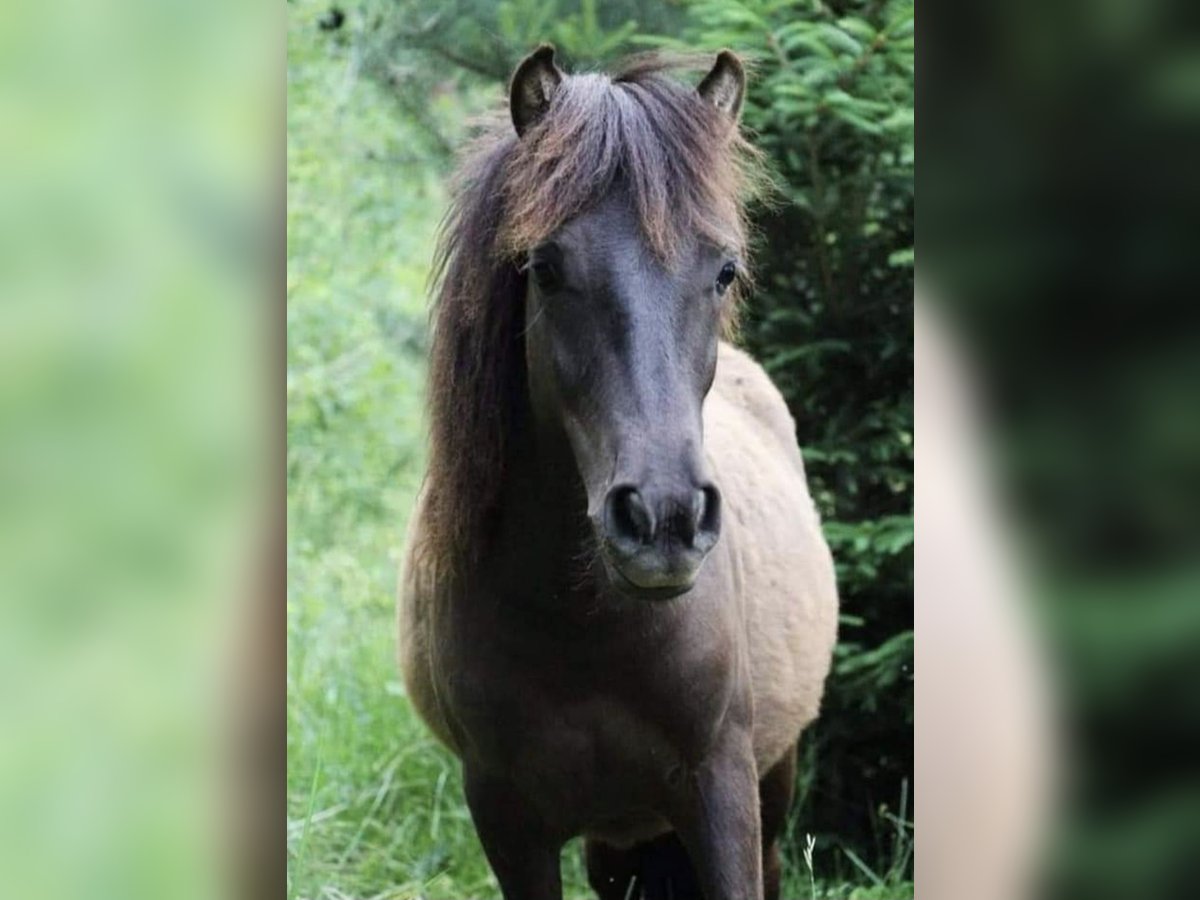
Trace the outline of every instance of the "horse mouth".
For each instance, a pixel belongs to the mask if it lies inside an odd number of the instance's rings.
[[[633,599],[656,601],[671,600],[688,592],[695,586],[695,577],[678,583],[645,586],[637,583],[624,573],[620,567],[608,559],[606,554],[602,554],[610,583],[621,593]]]

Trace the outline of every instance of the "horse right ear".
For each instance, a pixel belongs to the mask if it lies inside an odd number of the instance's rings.
[[[722,50],[717,56],[714,66],[697,87],[698,94],[736,122],[739,118],[745,92],[746,78],[744,67],[739,58],[729,50]]]
[[[511,80],[509,92],[511,116],[518,136],[523,136],[527,130],[538,122],[549,108],[553,96],[564,76],[554,62],[555,47],[544,43],[521,62],[516,69]]]

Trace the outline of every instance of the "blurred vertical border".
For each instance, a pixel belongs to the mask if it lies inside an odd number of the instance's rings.
[[[279,895],[283,884],[283,853],[263,845],[283,810],[282,397],[282,303],[284,75],[283,9],[242,3],[34,3],[7,3],[0,32],[0,614],[0,891],[10,897],[166,898]]]
[[[924,897],[963,896],[963,884],[986,885],[972,896],[1009,896],[1038,887],[1045,897],[1195,897],[1200,800],[1200,411],[1200,312],[1195,273],[1200,241],[1200,29],[1196,6],[1174,0],[1110,0],[1099,3],[926,4],[921,13],[919,246],[917,381],[918,830],[923,840],[917,876]],[[1040,874],[997,895],[984,873],[999,860]]]

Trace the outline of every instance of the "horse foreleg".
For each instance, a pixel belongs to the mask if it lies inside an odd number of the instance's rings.
[[[794,792],[796,767],[796,748],[794,744],[779,762],[774,765],[760,781],[759,788],[761,811],[764,894],[765,900],[779,900],[781,875],[779,840],[785,825]]]
[[[689,772],[683,781],[679,805],[673,823],[691,859],[706,900],[763,900],[762,863],[763,856],[759,802],[759,786],[749,731],[734,731],[726,734],[706,760]]]
[[[551,837],[537,820],[529,814],[527,804],[516,789],[505,780],[481,776],[467,771],[464,777],[466,798],[476,830],[488,861],[498,881],[505,900],[562,900],[560,857],[562,842]]]

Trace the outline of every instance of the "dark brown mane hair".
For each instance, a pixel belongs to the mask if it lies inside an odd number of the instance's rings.
[[[426,486],[428,548],[456,569],[479,551],[495,509],[504,473],[505,453],[524,383],[522,327],[525,278],[520,266],[527,252],[606,194],[618,182],[631,195],[648,245],[668,265],[685,239],[697,236],[745,256],[744,201],[759,181],[758,155],[742,138],[735,123],[676,75],[710,67],[712,58],[645,55],[626,60],[611,75],[587,74],[564,78],[543,118],[518,140],[507,113],[487,122],[457,175],[452,201],[442,226],[432,273],[436,289],[429,379],[430,455]]]

